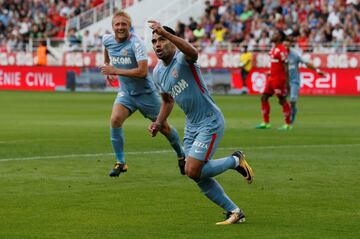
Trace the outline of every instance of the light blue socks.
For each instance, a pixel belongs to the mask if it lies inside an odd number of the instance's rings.
[[[115,153],[116,160],[120,163],[125,164],[124,155],[124,137],[122,128],[113,128],[111,127],[110,131],[111,141],[114,153]]]
[[[197,182],[197,183],[204,195],[216,204],[218,205],[228,212],[230,212],[238,208],[238,206],[232,202],[232,201],[225,193],[222,187],[221,186],[215,179],[211,178],[204,178]]]
[[[215,160],[209,160],[203,167],[201,172],[200,179],[197,183],[204,195],[216,204],[224,209],[229,212],[234,210],[238,208],[226,194],[221,186],[213,177],[222,173],[229,169],[234,169],[238,163],[234,157],[230,155],[230,157],[223,158]]]
[[[181,145],[180,138],[175,128],[173,127],[171,127],[171,131],[169,135],[165,137],[167,138],[167,139],[170,143],[172,147],[175,151],[178,157],[184,157],[185,155],[183,149]]]
[[[236,167],[237,163],[234,157],[233,156],[229,156],[229,157],[213,160],[210,160],[204,164],[204,165],[201,172],[200,179],[209,177],[213,177],[224,172],[229,169],[233,169]]]

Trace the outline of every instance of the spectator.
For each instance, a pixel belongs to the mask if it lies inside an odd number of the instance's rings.
[[[335,41],[339,43],[343,42],[344,38],[344,31],[339,22],[335,25],[335,29],[332,31],[332,35]]]
[[[240,15],[244,12],[245,8],[245,4],[244,4],[243,0],[236,0],[235,4],[233,6],[234,12],[238,18],[239,16],[240,18]]]
[[[224,38],[227,31],[223,26],[221,23],[217,23],[219,24],[216,24],[211,33],[212,34],[211,37],[212,39],[213,37],[214,41],[215,44],[224,42]]]
[[[7,37],[7,45],[6,43],[7,52],[15,52],[17,49],[19,43],[17,37],[11,33],[9,33]]]
[[[102,36],[103,35],[99,34],[99,32],[95,32],[93,35],[94,43],[95,48],[93,49],[101,50],[102,48]]]
[[[35,40],[38,39],[42,39],[44,36],[43,31],[42,33],[39,29],[39,26],[35,24],[31,26],[33,27],[32,28],[29,34],[29,37]]]
[[[78,51],[80,50],[81,40],[78,36],[75,28],[73,28],[69,30],[67,38],[68,46],[68,51]]]
[[[45,42],[44,40],[40,42],[40,46],[37,49],[37,65],[40,66],[47,66],[47,55],[48,53],[52,55],[53,56],[49,50],[47,48],[46,40]]]
[[[85,52],[91,51],[93,49],[94,45],[94,39],[92,35],[91,37],[89,30],[85,30],[82,38],[83,50]]]
[[[205,29],[201,26],[203,25],[197,24],[197,26],[195,30],[193,30],[193,35],[195,39],[193,40],[197,41],[201,41],[201,38],[202,40],[205,36]],[[190,26],[189,27],[191,30]]]
[[[184,33],[186,26],[183,22],[179,21],[178,20],[176,27],[176,32],[177,36],[184,38]],[[190,30],[190,27],[189,28]]]
[[[340,13],[339,8],[337,4],[334,4],[333,10],[329,15],[327,20],[331,25],[333,27],[337,24],[341,23],[340,22]]]
[[[194,17],[190,17],[189,20],[189,26],[192,31],[194,31],[197,27],[197,22],[192,18]]]
[[[252,53],[247,50],[247,46],[245,45],[244,44],[242,53],[240,56],[241,75],[242,83],[242,87],[240,90],[240,94],[248,94],[247,81],[247,77],[252,68]]]
[[[262,30],[261,37],[259,39],[258,43],[258,47],[260,51],[268,51],[269,49],[270,44],[270,40],[268,31],[264,30],[263,32]]]
[[[193,32],[190,28],[189,26],[185,26],[184,34],[183,38],[187,41],[191,43],[195,41],[195,38]],[[202,30],[204,32],[204,29],[202,28],[199,30],[201,31]],[[194,30],[197,31],[197,30],[198,29]],[[201,33],[199,32],[199,33],[200,35]],[[198,26],[200,26],[199,24]],[[204,37],[204,33],[203,34]]]

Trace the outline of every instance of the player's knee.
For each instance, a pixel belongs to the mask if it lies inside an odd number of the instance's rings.
[[[111,120],[109,121],[111,121],[111,125],[113,128],[117,128],[122,127],[122,121],[120,117],[115,116],[111,116]]]
[[[185,168],[185,172],[187,176],[195,181],[198,181],[200,176],[200,171],[196,168],[190,166],[186,166]]]
[[[192,171],[185,171],[187,176],[192,179],[196,182],[199,181],[200,176],[199,173]]]

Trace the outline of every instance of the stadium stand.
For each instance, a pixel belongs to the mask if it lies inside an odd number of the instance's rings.
[[[93,7],[95,7],[103,2],[103,0],[88,0],[84,1],[78,0],[30,0],[7,0],[3,1],[0,1],[0,45],[9,52],[29,50],[25,48],[30,39],[35,40],[40,40],[45,38],[49,38],[63,40],[64,36],[65,27],[67,19],[75,16]]]
[[[270,37],[274,27],[282,29],[287,33],[296,37],[299,48],[304,51],[321,52],[349,52],[360,51],[360,2],[356,0],[310,0],[307,4],[303,1],[281,0],[214,0],[205,2],[206,8],[201,20],[190,18],[188,23],[178,22],[177,33],[205,51],[222,50],[238,50],[242,44],[247,44],[250,51],[267,51],[270,46]],[[48,37],[53,41],[63,41],[65,36],[65,27],[67,20],[77,16],[81,13],[97,7],[104,3],[104,0],[88,0],[84,1],[76,0],[5,0],[0,2],[0,52],[31,51],[28,40],[37,41]],[[75,47],[71,46],[70,50],[81,50],[96,49],[96,44],[91,42],[98,42],[97,38],[102,36],[85,36],[87,43],[82,44],[82,37],[70,28],[71,35],[66,37],[74,41],[74,34],[78,42]],[[121,0],[121,8],[132,4],[133,0]],[[90,48],[86,46],[90,44]]]
[[[270,44],[270,37],[274,28],[279,28],[285,31],[289,35],[296,37],[298,46],[304,51],[329,52],[347,52],[360,51],[360,2],[356,0],[342,0],[338,1],[332,0],[312,0],[308,1],[276,0],[256,0],[252,1],[240,0],[215,0],[211,1],[206,1],[206,9],[201,19],[197,22],[190,18],[188,25],[178,21],[177,30],[177,34],[193,42],[197,46],[203,49],[210,44],[215,44],[218,50],[223,50],[232,45],[232,50],[237,49],[242,44],[247,44],[250,51],[260,51],[269,50]]]

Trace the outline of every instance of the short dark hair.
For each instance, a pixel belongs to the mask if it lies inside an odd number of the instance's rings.
[[[164,29],[166,31],[172,34],[172,35],[176,35],[176,32],[171,28],[167,26],[162,26]],[[153,33],[156,31],[151,32]]]
[[[167,26],[163,26],[164,29],[168,32],[174,35],[176,35],[176,32],[171,28]]]

